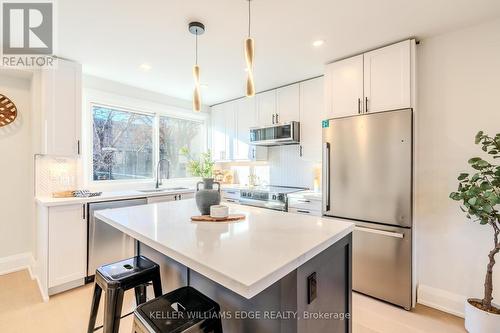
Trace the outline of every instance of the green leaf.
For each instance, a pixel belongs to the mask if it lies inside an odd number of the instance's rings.
[[[480,131],[476,134],[475,138],[475,142],[477,145],[480,141],[484,133],[483,131]]]
[[[473,197],[469,199],[468,202],[471,206],[474,206],[475,205],[477,201],[477,197]]]
[[[461,173],[457,179],[461,181],[462,180],[466,179],[469,175],[468,173]]]
[[[479,157],[475,157],[468,160],[469,165],[470,164],[473,164],[481,160],[481,158]]]

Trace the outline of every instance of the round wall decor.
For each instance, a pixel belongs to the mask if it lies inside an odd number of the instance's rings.
[[[2,127],[11,124],[16,119],[17,115],[17,109],[15,105],[9,98],[4,95],[0,94],[0,127]]]

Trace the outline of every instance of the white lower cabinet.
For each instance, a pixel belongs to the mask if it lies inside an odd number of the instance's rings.
[[[81,204],[50,207],[48,211],[48,228],[49,226],[48,239],[49,246],[48,253],[48,287],[51,288],[74,282],[81,279],[82,285],[86,272],[87,244],[87,227],[85,206]]]

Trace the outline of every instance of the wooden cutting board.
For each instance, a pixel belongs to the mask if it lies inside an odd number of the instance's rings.
[[[195,222],[227,222],[243,220],[247,217],[246,216],[242,214],[230,214],[228,217],[224,218],[214,218],[209,215],[193,216],[192,215],[191,220]]]

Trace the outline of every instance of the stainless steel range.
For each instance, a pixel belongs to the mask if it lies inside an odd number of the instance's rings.
[[[267,185],[269,186],[258,186],[240,190],[239,204],[260,207],[287,212],[288,204],[287,194],[308,189],[306,188]]]

